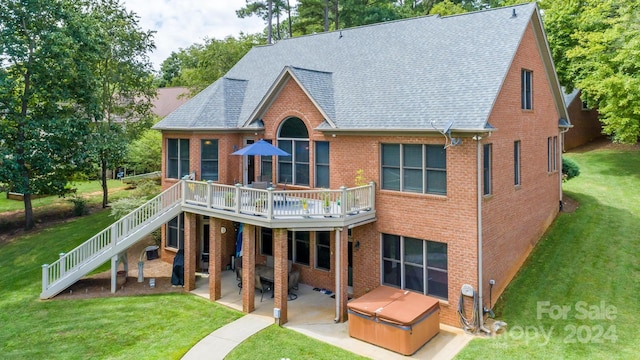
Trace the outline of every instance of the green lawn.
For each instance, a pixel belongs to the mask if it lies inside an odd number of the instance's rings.
[[[114,220],[104,211],[26,236],[0,246],[0,267],[2,273],[0,283],[0,358],[9,359],[178,359],[198,341],[217,328],[242,316],[242,314],[188,294],[178,294],[80,300],[56,300],[42,301],[38,299],[41,288],[41,264],[55,261],[57,252],[69,250],[107,226]]]
[[[241,313],[190,294],[174,294],[132,297],[42,301],[38,299],[41,288],[41,264],[56,261],[57,253],[70,250],[110,224],[113,220],[106,210],[96,214],[84,217],[25,236],[0,246],[0,325],[0,358],[5,359],[180,359],[193,345],[216,329],[242,316]],[[261,347],[259,354],[275,359],[286,357],[298,359],[334,359],[357,358],[352,354],[292,331],[272,326],[251,339],[250,343]],[[232,358],[255,358],[255,353],[247,353],[240,350]],[[286,346],[282,352],[276,352],[276,343]],[[272,350],[264,350],[265,341],[272,345]]]
[[[496,305],[498,318],[507,322],[509,330],[500,337],[474,340],[458,355],[459,359],[497,358],[522,359],[538,358],[605,359],[636,359],[640,350],[637,319],[640,312],[640,203],[640,151],[602,150],[579,153],[564,154],[580,165],[581,175],[564,184],[565,195],[575,199],[581,204],[575,213],[561,214]]]
[[[334,360],[335,359],[367,359],[326,343],[315,340],[305,335],[275,325],[271,325],[243,342],[224,358],[227,360],[240,360],[271,359],[277,360],[284,359]]]
[[[101,194],[102,190],[100,181],[95,180],[93,181],[86,181],[71,183],[70,186],[77,189],[78,196],[89,197],[101,201]],[[6,193],[0,193],[0,212],[19,210],[24,210],[24,203],[21,201],[7,199]],[[55,196],[50,196],[31,200],[34,209],[50,206],[59,203],[64,203],[65,199]],[[110,191],[123,189],[127,187],[127,185],[118,180],[108,180],[108,188]],[[89,194],[94,194],[90,196]]]

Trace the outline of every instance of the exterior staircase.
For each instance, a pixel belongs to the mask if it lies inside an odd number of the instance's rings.
[[[182,191],[183,185],[181,181],[166,190],[137,209],[127,215],[82,244],[69,252],[60,254],[60,258],[52,264],[43,264],[42,269],[42,288],[41,299],[49,299],[61,292],[95,269],[110,260],[117,264],[114,259],[120,254],[163,224],[180,214],[182,210]]]

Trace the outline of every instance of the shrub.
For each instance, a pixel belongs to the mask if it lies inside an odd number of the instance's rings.
[[[566,158],[562,157],[562,165],[563,181],[567,181],[579,175],[580,173],[579,167],[573,160]]]
[[[128,197],[117,200],[110,204],[111,210],[110,215],[116,219],[120,219],[142,205],[147,201],[144,197]]]
[[[87,212],[86,200],[80,197],[75,196],[67,200],[73,203],[73,215],[76,216],[81,216],[86,215],[88,211]]]

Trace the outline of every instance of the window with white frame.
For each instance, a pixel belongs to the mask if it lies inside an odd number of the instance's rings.
[[[200,175],[202,180],[218,181],[219,172],[218,153],[218,139],[202,139],[201,142],[201,166]]]
[[[315,268],[328,271],[331,270],[331,259],[330,244],[331,232],[327,231],[316,231],[315,254]]]
[[[278,147],[292,155],[290,156],[278,156],[278,182],[306,186],[310,186],[310,173],[309,136],[308,131],[304,122],[298,118],[293,117],[284,121],[279,131],[278,138]]]
[[[448,299],[448,265],[447,244],[443,243],[389,234],[382,234],[382,284],[412,290],[425,294],[445,299]]]
[[[189,174],[189,139],[167,139],[167,178],[175,178],[179,179]]]
[[[446,171],[446,151],[442,145],[410,144],[381,144],[381,189],[431,194],[446,195],[447,190]]]
[[[484,144],[483,147],[483,195],[490,195],[492,192],[492,149],[492,144]]]
[[[519,141],[514,141],[514,154],[513,152],[514,158],[514,185],[517,186],[521,185],[521,166],[520,162],[521,156],[521,142]]]
[[[177,249],[184,249],[184,213],[179,213],[181,214],[172,219],[167,223],[166,240],[166,247]]]
[[[521,108],[524,110],[532,110],[532,71],[523,69],[521,72]]]

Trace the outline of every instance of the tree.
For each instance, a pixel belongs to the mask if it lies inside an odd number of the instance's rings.
[[[142,134],[140,138],[129,144],[127,152],[127,161],[128,167],[133,169],[137,172],[142,173],[146,173],[160,170],[161,166],[161,154],[162,136],[159,131],[149,129]]]
[[[152,66],[147,53],[155,48],[153,40],[153,32],[141,30],[134,12],[128,12],[119,0],[91,0],[89,20],[95,29],[96,41],[100,50],[92,65],[96,82],[90,116],[94,123],[90,145],[94,156],[100,167],[103,194],[102,207],[108,206],[108,193],[107,172],[124,162],[126,143],[139,135],[141,129],[148,128],[150,124],[151,99],[157,94],[152,84]]]
[[[597,107],[603,126],[603,132],[611,136],[614,142],[636,143],[640,135],[640,68],[639,56],[640,52],[640,1],[636,0],[629,1],[611,0],[577,2],[565,0],[563,1],[543,2],[546,28],[555,63],[561,83],[570,88],[576,87],[581,89],[583,97],[590,107]]]
[[[280,16],[286,13],[289,19],[291,19],[291,8],[289,0],[249,1],[251,0],[246,0],[246,6],[236,11],[236,13],[239,18],[243,18],[255,15],[263,19],[267,24],[269,35],[272,33],[272,19],[274,15],[276,19],[276,34],[275,38],[278,40],[284,38],[281,26]],[[292,37],[291,25],[291,21],[289,21],[289,25],[287,31],[289,37]],[[269,44],[272,36],[267,36]]]
[[[0,182],[8,183],[11,189],[24,194],[25,228],[30,230],[35,225],[31,200],[31,194],[64,194],[67,181],[77,169],[87,162],[84,140],[88,131],[88,119],[80,116],[88,109],[86,94],[91,92],[93,84],[86,60],[96,51],[90,40],[92,30],[84,20],[81,8],[76,2],[61,0],[0,1],[0,108]]]
[[[189,87],[192,95],[199,92],[229,71],[253,46],[264,43],[264,39],[259,34],[251,35],[240,34],[239,39],[229,36],[223,40],[209,39],[205,39],[205,44],[195,44],[184,50],[179,54],[181,66],[179,80],[175,81],[185,86]]]
[[[432,15],[439,14],[437,15],[444,16],[458,14],[468,12],[460,4],[456,4],[449,0],[445,0],[436,4],[429,10],[429,14]]]

